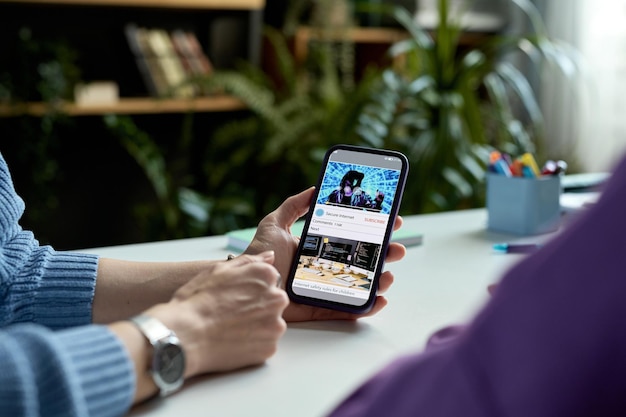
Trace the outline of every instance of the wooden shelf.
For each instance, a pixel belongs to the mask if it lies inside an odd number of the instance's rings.
[[[0,2],[8,3],[66,5],[87,6],[106,6],[129,7],[168,8],[184,9],[186,8],[193,9],[249,10],[262,10],[265,6],[265,0],[12,0]]]
[[[303,26],[298,28],[294,36],[294,57],[299,62],[303,62],[308,54],[308,45],[311,40],[341,41],[348,40],[358,44],[391,44],[407,38],[410,36],[404,29],[396,28],[368,27],[350,27],[331,30],[306,26]],[[484,40],[492,34],[487,33],[471,32],[465,32],[461,34],[459,41],[460,46],[472,46]]]
[[[72,116],[88,116],[108,114],[147,114],[170,113],[203,112],[225,112],[245,109],[246,105],[238,99],[226,95],[220,96],[203,97],[192,99],[165,99],[143,98],[124,98],[115,104],[97,105],[86,105],[80,106],[70,102],[62,103],[56,107],[59,111]],[[49,113],[51,109],[49,104],[40,102],[11,105],[0,104],[0,117],[11,117],[23,115],[41,116]]]
[[[395,42],[408,37],[407,32],[401,29],[387,28],[361,27],[350,27],[343,29],[335,29],[333,30],[304,26],[299,28],[296,33],[296,38],[302,38],[308,40],[320,39],[336,41],[344,40],[348,39],[357,43],[388,43]]]

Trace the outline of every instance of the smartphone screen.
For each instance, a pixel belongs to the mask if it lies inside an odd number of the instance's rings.
[[[408,160],[399,152],[342,145],[338,145],[330,149],[326,154],[310,210],[306,217],[302,236],[291,271],[287,279],[287,291],[291,299],[296,302],[357,313],[366,312],[372,307],[394,222],[398,212],[408,171]]]

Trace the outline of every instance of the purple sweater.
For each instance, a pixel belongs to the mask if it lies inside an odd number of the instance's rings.
[[[618,166],[597,203],[548,244],[513,267],[504,276],[494,296],[469,324],[449,343],[431,346],[425,352],[397,359],[363,385],[332,412],[332,417],[367,416],[482,417],[531,417],[626,416],[626,158]]]

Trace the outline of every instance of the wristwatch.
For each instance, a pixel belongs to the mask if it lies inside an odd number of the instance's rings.
[[[157,319],[146,315],[139,315],[130,319],[139,329],[147,339],[153,348],[153,353],[151,362],[150,371],[155,384],[160,390],[160,396],[166,396],[180,389],[184,382],[185,360],[185,356],[179,340],[175,333],[169,329]]]

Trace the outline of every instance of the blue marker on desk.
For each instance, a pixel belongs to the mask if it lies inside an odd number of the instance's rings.
[[[531,253],[537,251],[543,245],[535,243],[526,243],[528,244],[520,243],[498,243],[493,245],[493,249],[498,252],[503,253]]]

